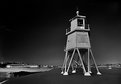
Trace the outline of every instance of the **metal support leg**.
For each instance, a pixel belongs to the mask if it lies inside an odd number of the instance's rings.
[[[65,55],[64,61],[62,66],[61,69],[62,70],[61,74],[65,73],[63,71],[63,70],[65,66],[65,62],[67,58],[67,55]],[[67,52],[67,51],[66,50],[66,52]]]
[[[91,69],[90,62],[90,51],[88,47],[88,73],[91,73]]]
[[[64,70],[63,75],[68,75],[67,70],[68,63],[69,55],[67,55],[67,56],[64,67],[65,67]]]
[[[75,53],[75,48],[74,50],[71,57],[67,70],[67,74],[68,73],[71,63]]]
[[[89,52],[89,48],[87,49],[88,51],[88,55],[87,53],[88,57],[87,64],[88,62],[87,69],[88,69],[86,73],[85,72],[85,76],[91,76],[90,73],[90,63]]]
[[[74,67],[74,63],[75,63],[73,58],[72,62],[71,67],[72,65],[72,73],[76,73],[76,68]]]
[[[98,75],[101,75],[101,73],[100,73],[95,60],[91,49],[90,48],[90,52],[95,65],[97,72]]]
[[[63,68],[64,66],[64,71],[60,72],[64,75],[66,75],[66,71],[67,63],[69,56],[68,55],[68,51],[66,51],[65,60],[64,61]]]
[[[71,65],[72,67],[72,73],[76,73],[76,71],[73,64]],[[72,59],[72,61],[73,61],[73,60]]]
[[[90,71],[89,67],[90,69],[90,64],[89,53],[89,48],[88,51],[88,72]]]
[[[67,58],[67,55],[65,55],[64,61],[62,67],[61,66],[62,72],[65,66],[65,62]],[[67,51],[66,52],[67,54]]]
[[[76,61],[74,59],[74,61],[77,65],[81,65]]]
[[[77,50],[79,57],[81,61],[82,66],[83,68],[84,74],[85,76],[86,71],[82,58],[80,53],[77,47]]]

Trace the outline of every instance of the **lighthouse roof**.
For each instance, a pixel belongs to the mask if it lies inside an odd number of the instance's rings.
[[[86,18],[86,16],[80,15],[79,16],[79,11],[76,11],[76,13],[77,15],[68,21],[71,21],[78,18],[83,18],[81,19]]]

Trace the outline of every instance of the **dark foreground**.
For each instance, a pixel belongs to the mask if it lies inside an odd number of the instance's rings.
[[[87,77],[83,76],[83,74],[81,73],[71,74],[67,76],[64,76],[60,74],[61,70],[59,69],[55,69],[47,72],[39,73],[32,74],[20,77],[14,78],[9,79],[8,81],[3,84],[121,84],[121,69],[116,69],[116,68],[114,69],[110,69],[112,70],[106,69],[100,69],[100,70],[102,74],[103,75],[99,76],[94,74],[93,73],[91,77]]]

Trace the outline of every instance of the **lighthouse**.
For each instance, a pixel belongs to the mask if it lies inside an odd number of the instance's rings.
[[[77,68],[79,67],[83,69],[84,76],[91,76],[92,71],[91,70],[91,63],[92,61],[94,65],[98,75],[101,75],[101,73],[100,73],[97,65],[92,52],[91,47],[89,34],[90,30],[89,24],[86,23],[86,16],[79,15],[79,11],[76,11],[76,16],[73,18],[69,20],[71,25],[70,24],[70,28],[67,30],[66,31],[67,40],[66,44],[66,48],[64,49],[65,53],[65,56],[64,61],[62,66],[62,70],[61,74],[66,75],[68,75],[70,72],[71,70],[71,73],[76,73]]]

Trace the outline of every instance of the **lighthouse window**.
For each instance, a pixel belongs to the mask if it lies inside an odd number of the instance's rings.
[[[83,20],[82,19],[78,19],[77,22],[78,22],[78,26],[83,26]]]

